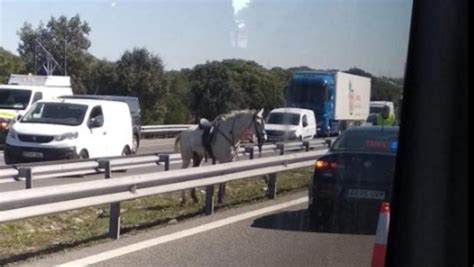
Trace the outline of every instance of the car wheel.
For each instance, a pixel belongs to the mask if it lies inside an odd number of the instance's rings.
[[[133,135],[132,146],[132,153],[135,154],[138,152],[139,144],[139,139],[137,135]]]
[[[85,150],[81,150],[81,151],[78,156],[79,159],[88,159],[89,157],[88,152]]]
[[[4,151],[4,160],[6,165],[9,165],[17,163],[17,161],[12,159],[8,152],[6,151]]]
[[[122,156],[126,156],[131,154],[131,151],[129,147],[127,146],[125,146],[122,151],[122,155],[121,153]]]

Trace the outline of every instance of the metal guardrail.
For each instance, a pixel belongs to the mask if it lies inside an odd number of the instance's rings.
[[[146,125],[141,127],[141,133],[144,134],[148,134],[167,133],[176,133],[185,131],[193,127],[197,126],[193,124],[178,124],[176,125]]]
[[[27,190],[22,190],[0,193],[0,222],[6,222],[34,217],[105,204],[110,204],[109,233],[112,238],[118,239],[120,232],[120,202],[148,196],[174,192],[197,187],[206,187],[206,198],[204,210],[207,215],[214,213],[214,186],[226,182],[269,174],[267,197],[272,198],[276,197],[276,173],[303,167],[312,166],[317,158],[324,154],[327,150],[319,150],[285,155],[234,162],[195,168],[182,169],[165,172],[153,173],[71,184],[44,187]],[[105,178],[111,178],[110,160],[105,165]]]
[[[157,166],[157,165],[176,164],[181,163],[181,158],[179,153],[166,155],[162,153],[151,153],[147,154],[140,154],[124,157],[120,157],[96,159],[65,161],[56,161],[13,165],[0,168],[0,183],[12,182],[11,180],[21,181],[25,179],[25,188],[32,188],[34,180],[81,175],[103,173],[105,170],[103,162],[110,161],[110,167],[112,171],[118,170],[138,168]],[[273,144],[264,145],[262,148],[263,155],[279,151],[281,155],[285,151],[295,151],[306,150],[325,147],[322,140],[316,140],[311,142],[296,142]],[[246,155],[254,159],[254,155],[258,155],[258,148],[252,145],[247,145],[239,148],[238,153]]]

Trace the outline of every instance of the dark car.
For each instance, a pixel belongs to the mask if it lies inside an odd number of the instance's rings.
[[[106,100],[114,101],[118,101],[127,103],[129,107],[131,115],[133,127],[133,144],[132,153],[137,153],[139,146],[140,142],[141,130],[141,112],[140,105],[138,97],[126,96],[102,95],[70,95],[66,96],[61,96],[61,98],[91,99]]]
[[[332,227],[336,225],[342,228],[347,224],[364,232],[375,233],[379,213],[379,206],[382,201],[390,201],[392,180],[394,175],[394,171],[399,127],[393,127],[368,126],[350,128],[334,142],[327,153],[316,161],[314,173],[309,186],[309,212],[317,226],[323,226]]]

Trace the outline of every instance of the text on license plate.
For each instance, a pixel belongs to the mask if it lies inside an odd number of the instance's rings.
[[[41,158],[43,157],[43,153],[39,152],[25,151],[21,154],[25,157],[32,158]]]
[[[377,199],[385,199],[385,191],[366,190],[356,189],[349,189],[347,195],[350,198],[358,198]]]

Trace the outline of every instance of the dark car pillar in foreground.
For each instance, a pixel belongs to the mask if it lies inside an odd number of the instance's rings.
[[[468,37],[467,20],[468,8],[467,1],[446,1],[442,0],[420,1],[414,0],[412,22],[406,71],[398,154],[395,173],[386,266],[467,266],[468,259],[467,184],[467,99]]]

